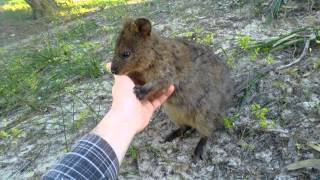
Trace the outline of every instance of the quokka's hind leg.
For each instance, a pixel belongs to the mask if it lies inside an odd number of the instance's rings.
[[[164,141],[162,142],[169,142],[178,137],[183,136],[184,133],[190,129],[192,128],[188,126],[181,126],[180,128],[175,130],[165,137]]]
[[[195,163],[200,160],[203,160],[203,155],[204,149],[208,139],[208,137],[202,137],[198,143],[194,151],[193,158],[192,156],[192,161]]]

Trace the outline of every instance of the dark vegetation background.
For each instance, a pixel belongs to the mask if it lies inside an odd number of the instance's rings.
[[[136,137],[121,168],[119,179],[142,179],[146,178],[157,179],[236,179],[320,179],[320,173],[320,124],[320,100],[319,81],[320,58],[319,54],[320,40],[320,2],[316,0],[209,0],[201,1],[139,0],[0,0],[0,174],[2,179],[37,179],[64,153],[70,149],[73,142],[94,127],[108,109],[111,99],[112,75],[106,70],[104,65],[112,56],[116,35],[120,28],[124,17],[148,17],[153,23],[154,29],[165,37],[185,37],[207,46],[224,58],[231,69],[236,83],[251,79],[243,87],[243,91],[238,94],[239,102],[234,105],[225,121],[225,131],[216,133],[216,141],[209,144],[205,160],[195,165],[190,160],[191,150],[196,144],[197,134],[190,134],[171,143],[162,144],[158,142],[175,127],[159,109],[148,129]]]

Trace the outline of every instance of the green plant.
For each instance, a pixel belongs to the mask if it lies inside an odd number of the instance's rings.
[[[15,55],[3,54],[7,59],[3,60],[5,63],[1,65],[2,71],[0,71],[0,81],[2,82],[0,85],[0,107],[7,110],[21,106],[27,106],[36,111],[40,110],[55,99],[58,92],[62,90],[74,77],[83,78],[93,78],[98,77],[101,73],[99,65],[99,60],[95,53],[96,46],[94,44],[86,42],[78,44],[73,44],[60,40],[57,42],[53,42],[44,40],[43,44],[43,48],[30,48],[21,52],[17,51]]]
[[[286,86],[285,85],[282,81],[276,80],[275,79],[272,83],[272,87],[275,88],[282,89]]]
[[[226,62],[229,68],[234,69],[236,67],[235,60],[233,56],[228,56]]]
[[[212,44],[213,42],[214,37],[214,33],[210,32],[204,32],[200,37],[196,38],[196,41],[197,43],[207,45],[207,46]]]
[[[252,144],[250,144],[241,139],[238,144],[239,144],[241,148],[247,151],[254,151],[255,150],[255,146]]]
[[[260,48],[256,48],[252,50],[251,49],[250,56],[250,60],[252,61],[256,61],[260,51]]]
[[[16,128],[18,127],[14,127],[8,130],[1,130],[0,133],[0,139],[4,141],[8,140],[12,142],[15,142],[13,141],[17,142],[17,139],[23,137],[27,136],[26,135],[26,134],[23,130]],[[16,143],[12,143],[14,144]]]
[[[233,115],[229,117],[225,117],[224,120],[224,127],[227,129],[232,129],[233,125],[233,123],[239,116],[240,115],[237,114]]]
[[[249,44],[251,40],[251,37],[247,35],[242,37],[241,36],[238,40],[238,43],[239,47],[243,50],[248,50],[249,48]]]
[[[227,66],[231,69],[234,69],[236,67],[235,60],[235,51],[233,50],[229,51],[229,53],[226,52],[225,49],[224,50],[221,46],[220,48],[226,57],[226,62]]]
[[[301,144],[297,143],[296,142],[295,146],[298,154],[300,155],[301,154],[302,146]]]
[[[263,129],[267,128],[266,118],[266,114],[269,110],[268,109],[264,107],[262,108],[259,104],[255,103],[250,106],[251,111],[255,118],[259,120],[260,124],[260,127]]]
[[[4,140],[8,138],[10,136],[6,131],[2,130],[0,132],[0,139]]]
[[[283,4],[283,0],[272,0],[272,2],[270,6],[270,12],[269,17],[270,21],[271,19],[275,19],[277,18],[282,4]]]
[[[15,138],[19,137],[23,132],[21,131],[23,130],[20,130],[15,127],[11,129],[10,134]]]
[[[21,23],[24,19],[25,21],[26,17],[31,16],[28,14],[31,14],[31,9],[28,5],[24,0],[12,0],[8,1],[3,1],[1,5],[0,3],[0,22],[9,22],[12,24],[16,24]]]
[[[207,46],[212,44],[213,42],[214,37],[214,33],[207,31],[206,32],[203,28],[197,27],[196,27],[191,30],[192,31],[182,33],[181,36],[186,38],[191,39],[195,41],[200,44],[207,45]]]
[[[97,30],[98,26],[96,22],[91,20],[78,20],[74,23],[76,24],[72,26],[66,31],[61,32],[57,32],[55,35],[56,37],[63,41],[69,41],[80,40],[84,41],[89,39],[92,35],[93,32]]]
[[[266,63],[270,65],[273,64],[274,58],[273,59],[272,55],[268,54],[266,58],[265,59]]]
[[[233,126],[233,121],[229,118],[224,118],[224,127],[227,129],[231,129]]]
[[[130,146],[128,150],[128,153],[133,160],[136,160],[138,156],[138,149],[136,147],[132,146]]]
[[[265,51],[265,52],[269,52],[278,51],[285,48],[291,47],[291,46],[304,43],[306,40],[313,41],[317,43],[319,41],[320,37],[319,32],[320,32],[320,28],[319,26],[315,26],[313,27],[308,27],[300,28],[296,30],[286,34],[281,35],[277,37],[272,38],[261,41],[253,42],[255,43],[250,43],[247,47],[248,50],[252,49],[259,48]]]
[[[74,128],[78,129],[88,120],[91,114],[91,113],[90,109],[86,109],[82,111],[81,111],[78,118],[75,120],[75,125],[76,127]]]

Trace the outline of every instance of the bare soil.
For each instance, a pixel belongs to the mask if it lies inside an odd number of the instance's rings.
[[[204,160],[195,164],[191,163],[191,157],[194,148],[200,137],[198,133],[190,133],[169,143],[161,143],[162,138],[176,128],[165,115],[161,109],[155,114],[149,127],[135,138],[131,146],[131,150],[136,152],[137,156],[128,153],[121,166],[119,179],[276,179],[280,180],[320,179],[320,168],[304,168],[292,171],[287,171],[287,165],[300,160],[320,158],[320,152],[313,150],[307,143],[320,144],[320,71],[316,64],[320,57],[319,45],[313,44],[305,59],[297,65],[280,71],[272,70],[264,76],[257,79],[248,96],[244,97],[242,105],[231,107],[229,117],[235,117],[232,128],[215,132],[213,140],[208,143]],[[68,94],[62,95],[58,105],[52,105],[47,111],[23,118],[18,128],[23,128],[26,134],[15,143],[1,142],[0,171],[1,179],[37,179],[70,148],[70,144],[92,129],[110,106],[111,100],[112,75],[107,74],[102,77],[92,80],[83,80],[75,84],[75,94],[84,100],[79,100]],[[238,46],[239,34],[248,35],[257,40],[268,39],[301,27],[320,24],[320,11],[302,9],[283,13],[281,17],[270,24],[266,23],[265,16],[256,13],[256,9],[249,5],[240,6],[233,1],[206,1],[189,0],[188,2],[181,0],[173,1],[167,0],[148,3],[145,17],[149,18],[154,24],[154,29],[164,36],[179,36],[197,27],[201,28],[205,31],[214,33],[213,43],[210,45],[215,52],[226,58],[220,47],[229,52]],[[239,52],[235,58],[235,67],[232,71],[234,80],[239,83],[241,75],[254,73],[254,69],[259,69],[268,65],[264,60],[259,58],[255,61],[250,61],[250,55]],[[274,63],[289,63],[299,56],[303,47],[289,48],[282,51],[273,53]],[[266,128],[261,128],[259,120],[254,116],[250,107],[254,102],[270,110],[266,114],[266,122],[271,125]],[[83,111],[89,111],[93,109],[97,114],[88,113],[87,121],[77,131],[65,130],[67,122],[71,123],[80,116]],[[20,109],[1,119],[9,122],[16,121],[26,109]],[[104,12],[93,14],[88,17],[101,25],[108,24],[102,16]],[[94,39],[99,43],[106,45],[106,38],[101,36]],[[107,59],[111,59],[111,52],[103,55]],[[129,16],[142,14],[128,13]],[[138,5],[132,8],[142,8]]]

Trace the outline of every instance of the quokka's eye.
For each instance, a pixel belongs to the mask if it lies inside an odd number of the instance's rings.
[[[129,57],[131,53],[129,52],[131,51],[124,51],[122,55],[123,58],[125,59]]]

